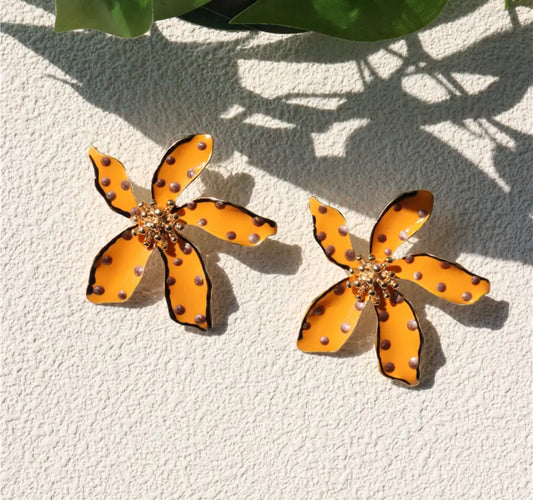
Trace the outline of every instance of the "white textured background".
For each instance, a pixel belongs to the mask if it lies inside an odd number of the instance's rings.
[[[126,41],[91,32],[54,34],[51,0],[2,0],[2,242],[3,498],[131,499],[135,498],[346,499],[439,498],[526,499],[531,474],[528,435],[530,424],[532,247],[531,213],[532,113],[532,11],[522,7],[505,13],[502,0],[453,0],[433,27],[394,43],[352,44],[311,34],[287,36],[240,32],[218,32],[174,20],[159,22],[149,37]],[[357,250],[362,250],[380,209],[398,193],[417,188],[430,188],[436,195],[434,215],[413,246],[456,261],[492,280],[492,294],[470,308],[446,304],[414,286],[405,287],[420,314],[425,335],[423,382],[417,390],[401,388],[379,374],[373,344],[374,321],[367,313],[347,349],[337,356],[304,355],[294,345],[302,316],[313,298],[344,274],[326,260],[313,238],[307,202],[311,193],[340,208],[347,217]],[[142,196],[167,144],[192,132],[208,132],[215,136],[214,161],[185,197],[207,194],[241,203],[279,222],[279,235],[256,249],[240,249],[197,231],[192,237],[202,250],[214,283],[213,309],[216,328],[210,335],[193,333],[170,321],[163,297],[163,266],[154,258],[134,302],[123,307],[94,306],[84,297],[91,259],[128,221],[110,211],[93,186],[93,171],[85,152],[91,144],[123,161]]]

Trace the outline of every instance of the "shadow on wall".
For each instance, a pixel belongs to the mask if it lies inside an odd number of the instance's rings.
[[[55,34],[51,28],[3,23],[4,32],[51,62],[76,82],[66,82],[91,104],[120,117],[163,147],[179,136],[205,131],[215,136],[219,158],[228,159],[236,150],[249,158],[252,165],[327,200],[375,219],[387,202],[401,192],[419,188],[432,189],[437,201],[432,219],[421,234],[421,250],[460,262],[461,253],[474,253],[493,258],[532,263],[532,254],[526,250],[533,236],[527,209],[532,190],[529,168],[533,149],[532,136],[507,126],[500,117],[523,99],[532,82],[532,26],[520,26],[513,11],[501,11],[500,16],[510,16],[512,28],[487,35],[476,43],[435,60],[416,34],[394,42],[356,44],[312,34],[285,36],[265,44],[251,46],[258,33],[247,31],[216,43],[170,42],[154,27],[150,36],[127,41],[95,32]],[[458,131],[472,138],[473,150],[480,139],[492,172],[491,177],[477,167],[481,160],[476,151],[462,152],[439,137],[440,127],[449,127],[448,136]],[[483,6],[487,0],[451,1],[444,14],[428,29],[453,22]],[[228,250],[231,255],[268,273],[271,253],[282,255],[288,250],[267,242],[264,246],[264,259],[249,258],[245,249]],[[497,329],[507,318],[507,304],[498,301],[498,319],[484,326],[485,308],[462,312],[459,321]],[[276,81],[269,96],[254,84],[274,79],[273,66],[293,76],[287,81]],[[315,74],[336,80],[339,85],[324,85],[315,76],[307,88],[297,76]],[[489,82],[474,90],[466,89],[461,75],[468,74]],[[444,363],[436,335],[430,334],[435,346],[436,366]],[[52,13],[53,1],[25,0]],[[384,75],[379,59],[388,57],[392,71]],[[300,262],[287,266],[270,272],[292,273]],[[423,93],[427,85],[441,98],[431,100]],[[198,243],[217,252],[225,243],[203,245],[201,234]],[[259,115],[278,125],[269,128],[256,119]],[[307,206],[301,206],[302,217],[308,220]],[[301,256],[298,248],[293,248],[295,263]],[[230,296],[226,308],[238,307]],[[409,82],[415,77],[419,83],[412,89]],[[473,269],[491,279],[490,272]]]
[[[526,169],[532,152],[532,137],[502,124],[496,117],[514,107],[523,97],[533,79],[531,51],[525,50],[531,43],[531,27],[518,25],[515,19],[513,29],[487,36],[476,44],[438,60],[431,59],[415,34],[406,38],[405,42],[356,44],[310,34],[289,36],[261,46],[249,47],[249,41],[258,35],[254,32],[241,34],[244,38],[216,43],[170,42],[154,27],[151,36],[127,41],[94,32],[55,34],[51,28],[4,23],[2,31],[44,57],[70,76],[76,83],[67,82],[85,99],[102,110],[116,114],[163,146],[182,134],[208,130],[216,139],[219,158],[228,158],[235,150],[247,156],[253,165],[328,200],[375,218],[386,202],[400,192],[423,187],[435,191],[438,211],[433,220],[439,229],[425,232],[426,251],[437,253],[444,238],[445,256],[454,261],[463,251],[518,261],[533,261],[524,249],[533,236],[526,209],[532,185]],[[244,86],[243,72],[252,71],[259,80],[272,78],[271,64],[292,63],[297,72],[313,63],[330,64],[332,77],[355,61],[353,89],[329,95],[319,89],[291,91],[291,83],[281,82],[282,93],[266,97]],[[492,142],[494,175],[490,179],[476,164],[427,129],[447,124]],[[424,77],[424,84],[439,85],[446,98],[438,102],[427,102],[404,89],[412,76]],[[342,124],[344,152],[333,154],[315,152],[315,142],[323,135],[334,132]],[[485,4],[483,0],[452,3],[437,23],[448,23]],[[471,96],[456,78],[462,72],[492,78],[492,83]],[[389,75],[381,76],[371,59],[378,53],[397,59],[396,69]],[[253,123],[258,114],[283,123],[283,128],[269,128]],[[318,108],[305,100],[325,96],[333,102],[331,109]],[[53,12],[53,2],[26,0],[31,3]],[[350,122],[356,123],[346,137],[346,125]],[[236,114],[227,119],[228,109]]]

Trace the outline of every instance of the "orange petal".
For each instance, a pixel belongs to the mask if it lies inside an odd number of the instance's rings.
[[[346,288],[348,277],[333,286],[315,300],[307,312],[300,329],[297,346],[303,352],[334,352],[340,349],[350,336],[357,323],[365,303],[356,301],[355,297],[351,290]]]
[[[257,215],[240,206],[218,200],[202,198],[183,206],[178,209],[179,218],[190,225],[197,226],[221,239],[245,246],[254,246],[260,243],[268,237],[276,233],[277,229],[275,222]]]
[[[122,303],[130,297],[140,281],[151,251],[143,245],[141,237],[132,237],[130,227],[117,236],[100,251],[94,260],[90,273],[89,284],[87,290],[87,299],[94,303]]]
[[[452,263],[428,254],[416,254],[394,261],[390,269],[394,271],[399,278],[415,282],[430,292],[451,302],[465,305],[473,303],[490,291],[490,284],[488,280],[473,274],[458,264]]]
[[[344,268],[349,269],[354,266],[356,256],[352,246],[345,219],[340,212],[329,206],[320,203],[315,197],[310,198],[310,209],[313,216],[315,238],[320,245],[329,260]]]
[[[200,134],[187,137],[177,142],[167,151],[155,172],[152,181],[152,196],[159,206],[165,206],[168,200],[175,200],[179,195],[203,170],[211,158],[213,147],[213,140],[211,136],[207,134]]]
[[[433,205],[433,195],[430,191],[420,190],[402,194],[389,204],[380,216],[372,232],[371,239],[370,253],[375,255],[379,259],[386,257],[391,256],[394,252],[401,244],[418,231],[429,218],[431,214]]]
[[[134,195],[124,167],[121,162],[114,158],[102,154],[92,146],[89,151],[89,156],[95,170],[95,184],[97,189],[105,199],[111,209],[129,218],[131,209],[137,206],[137,201]]]
[[[420,369],[419,371],[420,355],[423,341],[418,319],[409,302],[400,294],[396,292],[393,299],[387,300],[376,310],[378,318],[378,331],[376,348],[381,372],[387,377],[400,380],[412,386],[417,385],[419,381]]]
[[[193,326],[205,331],[211,328],[211,315],[209,305],[211,290],[211,284],[203,262],[197,249],[186,238],[180,237],[176,244],[171,243],[165,251],[159,250],[165,263],[166,272],[165,293],[170,316],[174,320],[182,324]]]

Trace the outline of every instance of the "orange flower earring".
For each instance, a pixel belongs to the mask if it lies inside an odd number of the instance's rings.
[[[213,199],[201,198],[180,206],[176,205],[175,199],[204,169],[211,158],[213,147],[213,139],[209,134],[189,136],[176,143],[165,154],[152,179],[152,199],[150,203],[138,202],[133,193],[124,167],[119,161],[90,148],[89,156],[94,167],[96,188],[104,197],[111,209],[130,219],[132,225],[107,244],[97,255],[91,268],[87,293],[87,299],[94,303],[120,303],[128,300],[140,281],[149,257],[154,249],[158,250],[164,262],[166,273],[165,294],[171,320],[207,331],[211,326],[210,300],[211,283],[199,252],[196,247],[183,236],[182,231],[186,225],[194,225],[226,241],[245,246],[255,246],[276,232],[276,225],[274,221],[258,216],[244,208],[228,202]]]
[[[451,302],[467,305],[471,304],[490,291],[489,281],[471,273],[459,265],[428,254],[414,254],[398,259],[391,258],[397,248],[417,231],[429,219],[433,205],[432,192],[420,190],[402,194],[387,206],[379,218],[372,232],[370,244],[370,254],[366,257],[356,255],[351,245],[344,217],[335,209],[320,203],[317,199],[311,197],[310,208],[314,223],[314,235],[328,259],[346,270],[349,276],[337,283],[316,299],[308,310],[302,323],[297,343],[298,348],[305,352],[335,352],[341,348],[355,327],[363,309],[368,302],[372,302],[378,321],[376,348],[380,370],[386,376],[416,387],[420,377],[420,357],[423,338],[418,319],[411,305],[398,290],[400,279],[413,281],[432,293]]]

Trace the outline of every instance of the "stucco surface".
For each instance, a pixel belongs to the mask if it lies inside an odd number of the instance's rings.
[[[92,32],[53,34],[52,1],[2,1],[2,352],[3,425],[2,498],[145,498],[334,499],[455,498],[526,499],[530,478],[531,283],[532,43],[532,11],[524,7],[505,13],[502,0],[453,1],[434,25],[401,41],[356,45],[311,34],[287,36],[245,32],[219,32],[175,20],[161,21],[148,37],[127,41]],[[166,147],[175,139],[194,132],[212,133],[216,152],[209,168],[183,196],[185,200],[204,194],[237,202],[278,222],[279,234],[258,248],[240,249],[195,230],[188,233],[204,254],[213,283],[214,332],[202,335],[170,321],[163,295],[163,268],[158,258],[151,260],[140,288],[127,306],[93,306],[84,296],[90,265],[98,250],[128,223],[110,210],[95,189],[87,151],[90,144],[124,161],[138,195],[146,197],[153,171]],[[366,313],[346,349],[334,357],[299,353],[295,343],[302,316],[313,299],[344,274],[327,260],[313,238],[307,203],[311,193],[342,210],[348,221],[356,250],[364,251],[375,218],[394,195],[416,188],[432,189],[436,199],[432,218],[405,250],[427,251],[457,262],[492,281],[492,293],[470,308],[447,304],[413,285],[403,287],[419,313],[425,337],[422,384],[415,390],[396,385],[378,373],[374,344],[374,316]]]

